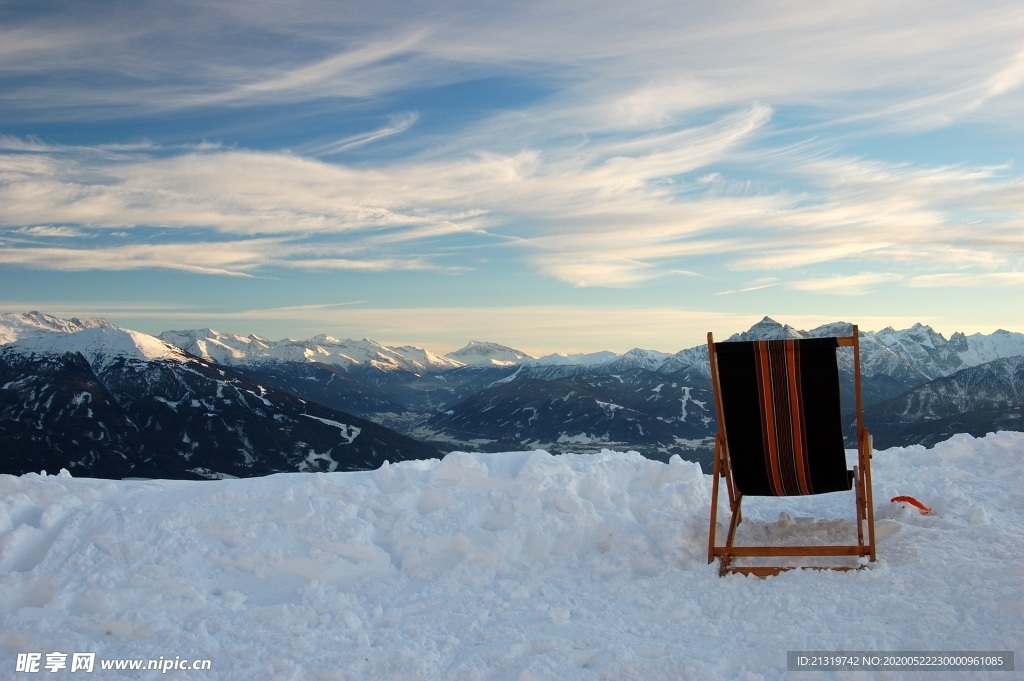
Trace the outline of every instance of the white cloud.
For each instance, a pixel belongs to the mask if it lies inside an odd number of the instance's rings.
[[[70,238],[77,238],[85,236],[81,230],[65,226],[45,225],[34,225],[36,226],[18,228],[11,231],[12,233],[22,235],[35,237]]]
[[[842,275],[796,280],[787,282],[786,286],[795,290],[832,295],[857,296],[865,295],[903,280],[899,274],[865,272],[852,275]]]
[[[248,242],[171,244],[135,244],[122,246],[83,248],[39,247],[0,248],[0,264],[69,271],[103,270],[108,271],[120,271],[144,269],[166,269],[208,274],[235,276],[249,276],[281,246],[277,240],[253,240]]]
[[[780,281],[776,278],[759,278],[748,283],[740,288],[729,290],[718,291],[715,295],[729,295],[747,293],[764,289],[775,287],[780,285]]]
[[[1013,271],[1009,272],[976,272],[972,273],[952,272],[933,274],[925,274],[911,277],[908,282],[909,286],[924,288],[954,287],[959,288],[980,288],[1020,286],[1024,285],[1024,271]]]

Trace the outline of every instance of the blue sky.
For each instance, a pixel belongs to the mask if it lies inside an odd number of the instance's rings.
[[[640,347],[671,352],[746,328],[766,314],[801,328],[843,319],[873,330],[925,322],[944,333],[1024,329],[1024,168],[1024,4],[1009,2],[644,2],[335,2],[42,2],[0,2],[0,311],[38,310],[64,316],[97,316],[147,332],[210,326],[220,331],[302,339],[320,333],[451,351],[474,339],[504,343],[535,354]]]

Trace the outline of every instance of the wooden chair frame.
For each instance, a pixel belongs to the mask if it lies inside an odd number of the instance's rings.
[[[736,546],[734,542],[738,525],[742,522],[742,495],[734,484],[724,417],[724,411],[715,345],[712,334],[708,333],[709,360],[718,421],[718,431],[715,441],[708,555],[708,563],[720,558],[720,575],[731,573],[751,574],[764,577],[795,568],[782,566],[735,566],[733,560],[740,557],[867,556],[870,561],[876,561],[876,555],[871,476],[872,437],[864,426],[861,387],[861,376],[858,327],[854,324],[851,336],[837,338],[838,347],[853,347],[858,462],[852,471],[857,523],[857,544],[841,545],[791,546]],[[716,546],[716,529],[720,478],[725,480],[731,514],[725,545]],[[850,570],[851,566],[811,566],[811,569]]]

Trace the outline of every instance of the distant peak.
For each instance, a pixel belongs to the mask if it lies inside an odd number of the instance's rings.
[[[788,325],[784,325],[766,315],[758,322],[750,327],[747,331],[735,334],[729,337],[729,341],[743,341],[788,338],[801,338],[805,336]]]
[[[782,329],[787,329],[790,327],[779,322],[768,316],[765,316],[758,322],[751,327],[751,331],[758,330],[773,329],[771,330]]]
[[[214,339],[222,335],[217,331],[208,327],[204,328],[189,329],[175,330],[169,330],[161,333],[156,337],[186,337],[210,339]]]
[[[507,346],[490,342],[472,340],[466,345],[455,352],[447,353],[445,357],[467,364],[476,365],[509,366],[518,364],[524,361],[534,359],[531,355]]]
[[[326,334],[320,334],[315,336],[310,340],[315,343],[320,343],[332,345],[340,345],[342,341],[330,335]]]
[[[31,311],[26,313],[8,313],[0,314],[0,342],[9,342],[25,334],[46,333],[70,334],[89,328],[109,328],[114,326],[102,318],[91,318],[83,319],[75,318],[65,319],[37,311]]]

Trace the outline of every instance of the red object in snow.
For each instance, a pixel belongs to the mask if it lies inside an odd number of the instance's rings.
[[[906,502],[920,509],[921,513],[925,515],[930,515],[932,512],[930,508],[916,499],[910,496],[896,496],[891,499],[891,503]]]

